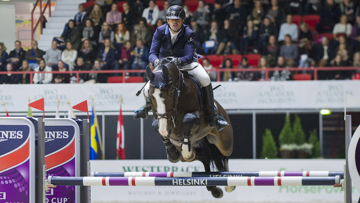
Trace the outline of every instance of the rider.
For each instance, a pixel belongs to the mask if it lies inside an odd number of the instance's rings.
[[[157,28],[155,34],[154,34],[150,51],[149,61],[154,65],[155,69],[161,64],[159,58],[162,58],[170,56],[174,57],[171,62],[182,69],[187,71],[191,75],[197,78],[201,85],[205,100],[206,114],[207,122],[212,126],[216,125],[219,130],[229,124],[224,119],[219,119],[214,110],[214,100],[213,91],[210,78],[202,66],[197,61],[195,58],[196,55],[195,50],[195,41],[194,43],[195,36],[194,32],[186,25],[184,25],[185,13],[184,9],[181,6],[175,5],[168,8],[166,15],[167,23]],[[148,112],[151,108],[151,106],[148,98],[148,93],[150,82],[145,86],[144,93],[146,100],[146,105],[135,111],[134,116],[135,119],[143,118],[147,118]]]

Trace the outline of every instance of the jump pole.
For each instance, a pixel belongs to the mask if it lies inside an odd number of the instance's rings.
[[[69,185],[92,186],[295,186],[318,185],[340,185],[340,176],[332,177],[201,177],[179,178],[150,177],[56,177],[48,176],[48,184],[59,185]]]
[[[344,172],[340,171],[245,171],[241,172],[92,172],[90,176],[97,177],[241,177],[245,176],[264,177],[286,177],[290,176],[290,177],[294,176],[307,177],[329,177],[340,176],[342,179],[344,176]]]

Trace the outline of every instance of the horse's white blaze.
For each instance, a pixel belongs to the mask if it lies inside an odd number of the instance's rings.
[[[160,89],[155,89],[154,93],[153,95],[156,101],[157,105],[157,112],[158,114],[162,114],[166,113],[166,107],[164,102],[164,98],[161,98],[160,95],[161,92]],[[162,136],[166,136],[168,135],[167,126],[167,120],[166,118],[162,118],[160,119],[159,120],[159,132]]]

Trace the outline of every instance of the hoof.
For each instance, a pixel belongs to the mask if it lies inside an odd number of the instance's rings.
[[[181,158],[180,153],[179,156],[176,158],[170,158],[169,154],[167,154],[167,158],[171,163],[175,163],[179,162]]]
[[[225,191],[229,193],[235,190],[236,186],[225,186]]]
[[[191,155],[187,158],[183,156],[184,160],[187,161],[193,161],[195,159],[196,155],[196,154],[194,150],[192,150],[191,153]]]
[[[211,190],[211,193],[214,198],[222,198],[223,196],[223,192],[221,188],[217,187],[215,189]]]

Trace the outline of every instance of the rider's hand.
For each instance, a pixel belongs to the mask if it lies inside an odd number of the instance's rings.
[[[156,67],[160,65],[160,60],[159,59],[155,59],[153,63],[154,69],[158,68]]]
[[[180,58],[173,58],[170,62],[177,66],[181,66],[180,65],[182,62]]]

